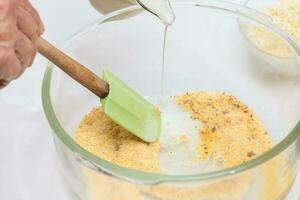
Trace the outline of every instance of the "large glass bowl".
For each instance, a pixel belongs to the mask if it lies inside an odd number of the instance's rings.
[[[300,49],[286,34],[278,30],[272,22],[262,19],[260,13],[245,7],[221,1],[208,0],[195,2],[174,3],[173,7],[177,18],[174,24],[169,28],[166,48],[164,86],[163,90],[165,94],[172,95],[194,90],[211,91],[222,91],[232,94],[254,109],[264,123],[275,144],[271,150],[246,163],[231,168],[191,175],[175,175],[147,173],[118,166],[95,156],[85,150],[74,141],[75,131],[84,115],[94,107],[99,106],[99,99],[74,81],[52,64],[48,65],[43,82],[42,95],[44,109],[53,133],[55,143],[61,162],[60,170],[66,186],[73,198],[83,200],[136,200],[140,199],[179,200],[271,200],[284,199],[296,175],[298,168],[296,161],[296,147],[299,140],[300,126],[298,122],[300,118],[300,84],[299,61]],[[140,12],[141,7],[133,6],[105,16],[83,30],[67,41],[63,50],[99,75],[103,69],[111,70],[144,96],[158,96],[161,91],[161,72],[163,32],[164,28],[160,21],[148,13],[142,12],[137,15],[131,14]],[[293,53],[293,58],[297,64],[292,76],[284,76],[273,72],[270,64],[259,59],[247,48],[248,43],[240,30],[239,21],[250,23],[270,31],[287,44]],[[270,66],[270,70],[262,70]]]

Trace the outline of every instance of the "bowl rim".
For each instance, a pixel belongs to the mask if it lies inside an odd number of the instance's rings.
[[[210,172],[188,175],[169,175],[150,173],[126,168],[112,163],[100,158],[89,152],[76,143],[74,139],[64,130],[56,116],[53,107],[50,96],[50,90],[52,74],[54,66],[53,64],[49,62],[44,75],[42,86],[42,103],[46,117],[56,137],[65,146],[74,153],[75,159],[87,167],[112,177],[131,182],[135,184],[154,184],[170,182],[185,182],[200,181],[221,178],[240,173],[244,171],[249,170],[262,164],[273,158],[291,146],[297,139],[300,135],[300,120],[290,133],[281,141],[268,151],[261,155],[245,163],[232,167]],[[221,0],[210,0],[186,1],[173,2],[172,5],[181,6],[197,6],[221,10],[234,13],[258,22],[260,24],[270,28],[289,43],[300,57],[300,49],[294,41],[285,33],[279,29],[272,22],[262,21],[257,16],[261,13],[242,5]],[[140,6],[130,6],[130,7],[116,11],[101,17],[75,34],[66,41],[64,46],[66,46],[77,38],[94,29],[106,21],[120,15],[141,10]]]

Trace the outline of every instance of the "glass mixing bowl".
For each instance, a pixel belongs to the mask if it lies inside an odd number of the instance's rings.
[[[254,109],[265,125],[275,145],[272,149],[250,161],[235,167],[191,175],[176,175],[147,173],[118,166],[93,155],[74,142],[75,131],[84,115],[94,107],[99,105],[99,99],[82,87],[49,62],[44,78],[42,91],[43,105],[49,123],[53,130],[53,136],[61,163],[60,170],[66,186],[73,198],[80,200],[188,200],[271,200],[284,199],[296,175],[298,168],[296,160],[297,145],[299,141],[300,126],[298,122],[300,117],[300,85],[299,60],[300,50],[296,43],[269,21],[261,18],[259,13],[249,8],[221,1],[205,0],[196,2],[188,1],[172,4],[177,18],[168,31],[165,62],[165,76],[161,78],[162,47],[164,26],[154,17],[146,11],[134,16],[141,8],[135,6],[120,10],[105,16],[83,30],[67,41],[63,50],[99,75],[103,69],[109,69],[120,77],[144,96],[160,96],[162,80],[164,84],[164,94],[172,95],[194,90],[211,91],[220,91],[232,94]],[[261,27],[271,32],[287,44],[293,53],[293,57],[297,64],[292,76],[283,76],[270,70],[265,70],[270,64],[261,60],[247,48],[248,42],[240,31],[239,25],[241,21]],[[123,16],[132,16],[124,20]]]

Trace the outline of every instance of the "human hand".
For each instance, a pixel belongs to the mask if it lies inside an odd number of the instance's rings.
[[[8,84],[13,80],[17,78],[24,72],[27,67],[31,66],[34,60],[37,50],[37,40],[40,35],[44,32],[44,26],[37,12],[33,7],[28,0],[0,0],[0,89],[4,87]]]

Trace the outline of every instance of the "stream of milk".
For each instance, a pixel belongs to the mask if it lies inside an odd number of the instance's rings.
[[[151,1],[147,0],[139,0],[141,4],[153,9],[151,12],[160,13],[159,16],[164,24],[162,46],[161,69],[161,96],[157,98],[150,98],[149,100],[157,106],[159,107],[161,112],[162,128],[160,140],[161,148],[158,157],[159,164],[162,171],[175,175],[183,175],[201,173],[215,169],[209,160],[210,159],[200,162],[195,162],[199,156],[199,154],[196,149],[200,142],[199,131],[201,127],[201,123],[199,121],[192,119],[190,114],[184,111],[178,106],[173,98],[166,96],[164,89],[165,73],[165,60],[168,28],[173,22],[175,18],[170,6],[166,6],[167,0],[155,0]]]
[[[162,48],[161,69],[161,96],[157,98],[148,98],[155,105],[159,107],[161,112],[162,128],[160,140],[161,148],[158,157],[159,164],[162,171],[175,175],[185,175],[189,174],[202,173],[206,171],[210,171],[216,168],[208,159],[203,161],[195,161],[200,156],[196,149],[200,142],[199,131],[201,127],[201,123],[199,121],[192,119],[190,114],[182,110],[177,104],[173,98],[166,96],[164,89],[165,71],[165,61],[168,27],[175,21],[175,17],[168,0],[138,0],[141,5],[147,10],[158,16],[160,18],[164,25]]]

